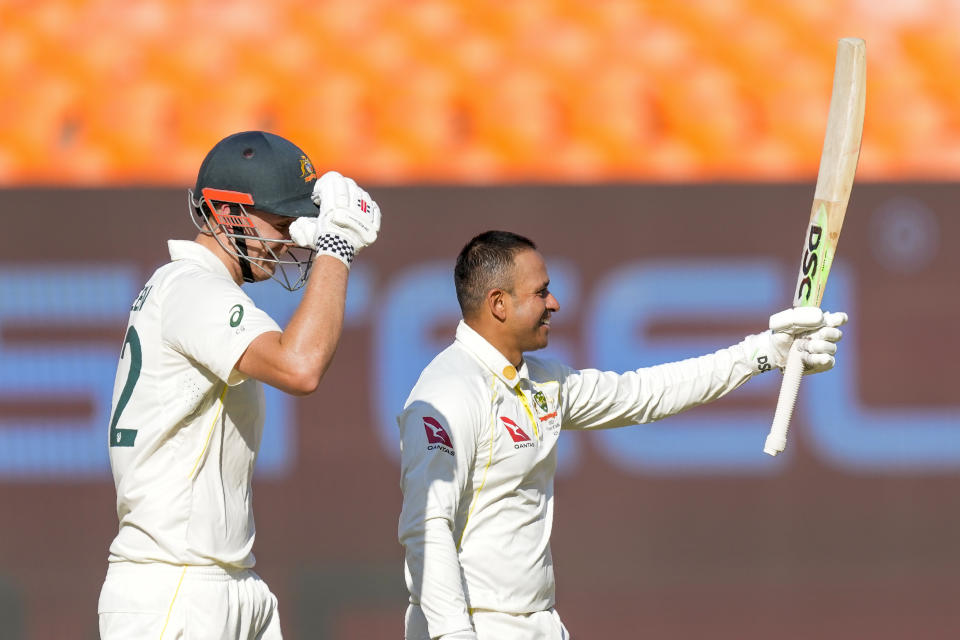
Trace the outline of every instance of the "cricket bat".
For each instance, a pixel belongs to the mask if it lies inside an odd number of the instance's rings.
[[[858,38],[839,39],[830,106],[811,215],[804,242],[793,306],[819,306],[834,257],[852,186],[859,156],[864,116],[866,75],[865,42]],[[801,357],[795,341],[789,352],[773,422],[764,447],[764,453],[775,456],[785,449],[787,433],[803,372]]]

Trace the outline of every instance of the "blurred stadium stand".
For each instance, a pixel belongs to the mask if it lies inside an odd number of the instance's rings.
[[[0,185],[179,185],[192,180],[201,157],[217,139],[237,130],[263,127],[289,137],[306,149],[319,167],[335,167],[367,183],[443,182],[448,183],[783,180],[808,179],[816,173],[838,37],[864,37],[868,46],[868,103],[859,180],[950,179],[960,177],[960,87],[951,73],[960,57],[960,2],[876,2],[869,0],[728,0],[676,1],[562,0],[487,1],[287,0],[143,0],[136,2],[84,0],[6,1],[0,5]]]
[[[145,278],[166,259],[164,238],[193,236],[184,196],[206,151],[221,137],[243,129],[266,128],[298,142],[321,170],[336,168],[372,190],[391,226],[353,269],[343,337],[334,366],[315,395],[300,400],[267,388],[268,420],[256,474],[257,568],[277,596],[287,640],[400,638],[406,601],[396,524],[401,502],[395,415],[423,366],[449,342],[458,314],[449,273],[457,249],[482,229],[515,229],[544,246],[562,306],[550,347],[572,365],[619,369],[680,359],[738,340],[789,299],[826,122],[837,40],[851,35],[867,40],[868,90],[863,149],[841,251],[824,304],[850,313],[840,367],[804,383],[787,458],[761,454],[780,380],[769,376],[719,403],[661,425],[564,437],[553,544],[558,570],[558,607],[574,637],[759,640],[952,640],[958,637],[960,418],[954,363],[960,361],[960,300],[957,296],[960,172],[960,0],[0,0],[0,216],[6,244],[0,270],[0,640],[92,640],[98,637],[97,600],[117,522],[106,444],[115,370],[130,307]],[[283,326],[298,298],[270,283],[249,291]]]

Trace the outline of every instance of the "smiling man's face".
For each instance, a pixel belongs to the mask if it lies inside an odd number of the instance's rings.
[[[513,347],[521,352],[531,351],[544,348],[548,343],[551,315],[559,309],[559,303],[549,290],[549,278],[544,260],[538,251],[530,249],[519,252],[514,255],[512,291],[507,294],[508,308],[506,324],[514,343]]]

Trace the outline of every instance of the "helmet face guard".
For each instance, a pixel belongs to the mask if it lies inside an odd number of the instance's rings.
[[[255,282],[254,269],[276,281],[287,290],[294,291],[300,289],[306,283],[313,260],[314,254],[312,250],[300,247],[288,239],[267,239],[262,237],[245,206],[254,207],[252,194],[242,192],[202,187],[200,197],[196,197],[192,190],[188,190],[188,198],[192,221],[201,233],[212,235],[223,250],[238,259],[244,281]],[[248,242],[259,242],[267,254],[263,257],[251,258],[248,253]],[[219,211],[216,202],[230,205],[229,213]],[[287,248],[279,253],[272,247],[279,243]],[[272,271],[265,267],[264,263],[277,265]]]

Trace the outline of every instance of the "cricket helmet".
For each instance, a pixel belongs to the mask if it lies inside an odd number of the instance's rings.
[[[194,191],[198,197],[205,198],[204,190],[235,192],[248,196],[238,203],[247,204],[246,200],[252,200],[252,206],[258,210],[289,217],[317,217],[319,209],[310,198],[317,178],[316,173],[307,155],[298,147],[284,138],[264,131],[247,131],[228,136],[215,145],[202,162]]]
[[[298,289],[304,285],[313,258],[312,251],[306,256],[295,254],[292,240],[279,241],[286,246],[280,253],[268,248],[268,257],[250,258],[248,254],[248,242],[259,241],[265,248],[268,241],[260,236],[249,214],[260,211],[286,217],[318,217],[319,209],[311,197],[317,177],[310,159],[299,147],[282,137],[263,131],[247,131],[231,135],[219,141],[208,153],[201,164],[194,189],[188,191],[193,221],[201,231],[212,234],[224,250],[238,258],[244,281],[254,282],[253,270],[258,269],[290,290]],[[292,281],[286,270],[294,265],[300,275]],[[277,263],[273,270],[264,268],[263,263]],[[224,203],[229,206],[228,214],[221,208]]]

